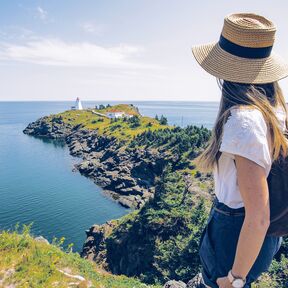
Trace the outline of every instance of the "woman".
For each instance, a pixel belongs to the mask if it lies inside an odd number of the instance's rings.
[[[197,287],[218,287],[222,288],[235,287],[249,287],[263,272],[267,271],[275,254],[279,250],[283,237],[270,236],[266,235],[269,225],[270,218],[269,201],[269,193],[266,180],[270,170],[272,162],[280,155],[287,155],[287,142],[284,131],[287,112],[285,101],[277,81],[288,75],[288,66],[276,55],[272,51],[276,29],[271,21],[259,15],[240,13],[225,17],[223,29],[219,41],[215,43],[193,47],[192,51],[199,64],[209,73],[218,78],[222,91],[222,96],[219,111],[210,142],[202,154],[196,158],[196,163],[200,169],[213,172],[215,184],[215,197],[206,226],[201,236],[199,253],[202,264],[202,280]]]

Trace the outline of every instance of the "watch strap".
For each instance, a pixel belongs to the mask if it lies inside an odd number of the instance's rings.
[[[230,283],[233,285],[233,282],[238,279],[243,281],[243,286],[241,287],[244,287],[246,282],[246,279],[244,279],[240,277],[236,277],[232,274],[232,270],[231,269],[228,273],[228,276],[227,276]]]

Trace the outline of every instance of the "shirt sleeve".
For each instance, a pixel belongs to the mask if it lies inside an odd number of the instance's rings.
[[[223,132],[219,151],[224,153],[234,159],[236,154],[253,161],[264,168],[271,166],[271,158],[267,135],[267,126],[264,118],[261,112],[257,109],[246,109],[234,108],[223,127]]]

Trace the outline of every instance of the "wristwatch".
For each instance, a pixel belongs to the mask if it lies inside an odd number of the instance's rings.
[[[228,278],[230,282],[232,285],[232,287],[237,288],[243,288],[246,282],[246,279],[240,278],[242,277],[237,277],[232,274],[232,270],[231,269],[228,273]]]

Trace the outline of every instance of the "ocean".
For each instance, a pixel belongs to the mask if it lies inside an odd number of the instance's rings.
[[[64,246],[73,243],[73,250],[80,252],[85,239],[85,230],[95,223],[102,224],[109,220],[119,218],[132,210],[123,207],[103,194],[101,189],[90,180],[73,171],[73,165],[81,160],[71,156],[66,146],[62,143],[39,139],[23,134],[23,129],[31,122],[43,116],[58,113],[69,109],[75,103],[71,102],[0,102],[0,230],[14,229],[16,223],[23,224],[29,224],[33,222],[31,229],[31,233],[36,236],[41,235],[51,242],[54,237],[58,239],[65,237]],[[168,120],[168,124],[181,126],[192,125],[203,126],[211,129],[215,120],[219,105],[219,102],[170,102],[158,101],[120,102],[116,101],[104,102],[88,102],[83,102],[84,108],[102,104],[128,103],[137,106],[141,114],[152,117],[164,115]]]

